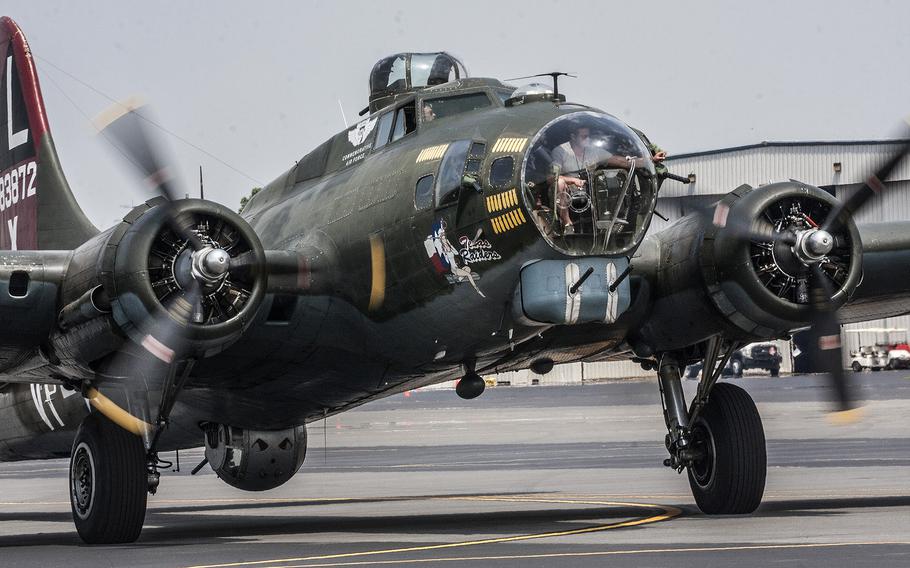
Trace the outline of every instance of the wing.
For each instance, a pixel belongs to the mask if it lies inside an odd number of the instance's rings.
[[[862,263],[862,280],[846,305],[841,309],[840,314],[842,323],[851,323],[895,316],[910,313],[910,221],[900,221],[859,226],[863,246]]]

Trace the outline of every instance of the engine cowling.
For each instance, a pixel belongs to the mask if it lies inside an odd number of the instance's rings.
[[[632,343],[641,355],[684,347],[720,333],[729,338],[745,341],[781,337],[809,322],[811,314],[806,262],[815,263],[824,272],[829,288],[828,304],[835,310],[846,302],[861,280],[862,244],[855,223],[849,219],[833,238],[829,252],[814,259],[806,248],[818,225],[839,204],[835,198],[821,189],[796,182],[784,182],[757,188],[743,186],[728,194],[711,210],[689,215],[646,242],[633,264],[648,278],[654,307]],[[798,242],[756,239],[752,232],[757,220],[773,229],[775,237],[788,231]]]
[[[125,336],[141,346],[156,334],[155,324],[171,317],[180,336],[169,339],[180,346],[181,354],[205,357],[221,351],[240,337],[258,309],[266,291],[265,254],[258,236],[240,216],[222,205],[205,200],[189,199],[171,202],[156,198],[133,209],[119,225],[95,237],[75,251],[69,266],[62,296],[66,305],[57,320],[61,331],[53,340],[60,359],[74,363],[89,363],[117,348],[117,337]],[[193,233],[207,249],[225,253],[221,260],[227,263],[242,260],[243,270],[227,272],[205,287],[192,317],[176,317],[178,299],[187,289],[192,271],[206,269],[198,263],[199,257],[173,229],[174,219]]]
[[[209,425],[206,430],[205,445],[205,455],[218,477],[233,487],[248,491],[262,491],[272,489],[281,485],[291,479],[301,467],[305,458],[307,437],[305,426],[299,426],[290,429],[273,431],[262,431],[250,430],[224,425]]]

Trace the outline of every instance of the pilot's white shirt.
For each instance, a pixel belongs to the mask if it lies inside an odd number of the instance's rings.
[[[596,146],[587,146],[580,158],[572,148],[570,142],[565,142],[554,149],[552,153],[552,163],[559,166],[561,172],[574,172],[586,169],[597,164],[604,164],[613,154],[603,148]]]

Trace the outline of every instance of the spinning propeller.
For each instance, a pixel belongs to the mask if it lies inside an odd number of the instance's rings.
[[[840,336],[840,323],[832,299],[844,281],[851,259],[843,252],[849,248],[848,222],[884,190],[884,180],[910,151],[910,142],[905,142],[886,160],[858,191],[833,206],[808,199],[788,198],[775,203],[753,219],[728,223],[729,206],[719,202],[714,211],[713,225],[725,228],[733,237],[750,243],[752,259],[757,273],[763,284],[780,298],[809,307],[809,346],[805,354],[827,374],[835,396],[834,419],[849,420],[859,410],[856,396],[847,380],[843,366]],[[910,128],[905,123],[900,139],[910,139]]]
[[[111,108],[96,119],[96,126],[141,177],[165,202],[161,207],[167,230],[162,231],[149,254],[149,276],[155,295],[166,310],[155,315],[140,343],[143,348],[162,362],[169,364],[183,354],[183,340],[188,325],[228,319],[232,314],[225,311],[218,294],[232,296],[236,303],[237,298],[250,299],[252,278],[231,280],[232,257],[249,251],[231,231],[213,224],[214,219],[205,219],[175,206],[180,196],[162,147],[147,129],[146,108],[131,101]]]
[[[103,373],[104,379],[119,383],[129,392],[161,391],[157,417],[152,415],[154,426],[146,422],[147,400],[131,415],[92,388],[86,395],[97,409],[119,425],[145,438],[147,449],[153,452],[160,431],[190,370],[193,359],[217,353],[238,338],[253,319],[273,276],[278,290],[285,293],[306,293],[314,271],[305,257],[293,251],[264,251],[254,230],[239,215],[214,202],[183,198],[161,146],[148,127],[147,108],[129,103],[114,106],[96,120],[96,126],[143,181],[158,197],[134,209],[110,235],[102,261],[102,282],[110,299],[114,321],[130,340],[109,358]]]

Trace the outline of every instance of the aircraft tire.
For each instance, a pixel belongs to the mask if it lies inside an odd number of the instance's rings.
[[[693,427],[696,443],[704,444],[707,454],[705,458],[688,468],[690,486],[700,511],[710,515],[729,514],[747,514],[753,512],[761,502],[765,485],[767,465],[766,445],[761,418],[753,401],[744,389],[730,383],[718,383],[712,390],[709,403]]]
[[[86,544],[113,544],[134,542],[139,536],[143,526],[147,503],[148,481],[145,452],[141,439],[121,428],[99,414],[92,413],[84,419],[78,430],[74,441],[70,464],[70,498],[73,517],[78,534]]]

